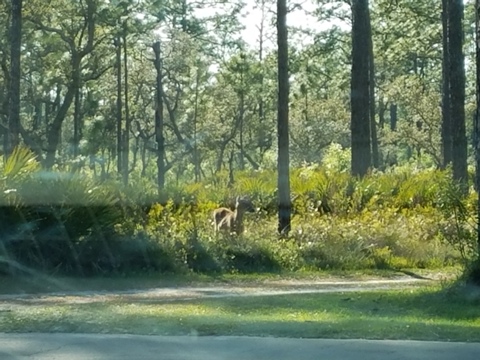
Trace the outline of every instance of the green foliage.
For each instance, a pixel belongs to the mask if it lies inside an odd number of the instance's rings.
[[[476,209],[476,195],[472,193],[465,197],[452,181],[449,171],[429,170],[415,171],[401,167],[384,172],[374,172],[362,179],[354,178],[340,169],[307,166],[291,171],[291,183],[294,209],[293,230],[289,237],[279,239],[276,234],[276,198],[274,174],[270,170],[238,173],[234,186],[229,188],[227,182],[219,181],[213,186],[207,182],[182,186],[171,186],[159,195],[153,185],[140,178],[125,188],[114,181],[99,183],[86,176],[52,171],[46,172],[26,160],[29,156],[16,156],[18,163],[9,164],[11,180],[1,182],[3,204],[1,208],[3,223],[0,253],[7,261],[46,270],[83,274],[142,271],[221,273],[226,272],[275,272],[283,270],[294,270],[440,267],[471,259],[474,254],[474,229],[469,227]],[[245,232],[241,237],[215,232],[212,223],[212,211],[219,206],[229,206],[236,195],[248,195],[260,211],[245,215]]]

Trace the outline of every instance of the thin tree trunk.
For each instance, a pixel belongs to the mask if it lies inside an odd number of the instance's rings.
[[[352,15],[353,19],[352,32],[352,67],[351,90],[351,141],[352,167],[351,171],[353,176],[362,176],[366,175],[371,165],[371,145],[370,140],[371,136],[370,127],[369,98],[369,69],[368,40],[366,36],[367,32],[366,26],[368,13],[368,0],[356,0],[352,2]]]
[[[124,106],[125,110],[125,126],[124,143],[124,147],[122,156],[123,160],[123,183],[127,186],[129,179],[129,165],[130,145],[130,141],[131,121],[129,113],[129,96],[128,73],[128,60],[127,47],[126,30],[124,30],[123,36],[124,70],[124,94],[125,102]]]
[[[228,163],[229,175],[228,187],[232,187],[233,186],[235,181],[234,176],[234,170],[233,166],[234,156],[234,152],[235,151],[231,150]]]
[[[153,45],[153,49],[155,54],[155,66],[157,74],[156,79],[156,100],[155,123],[155,136],[157,144],[157,181],[159,194],[164,189],[165,183],[165,149],[163,129],[164,124],[163,113],[163,95],[162,72],[162,64],[160,42],[156,41]]]
[[[117,148],[116,146],[117,156],[117,170],[119,177],[122,173],[122,167],[123,163],[122,159],[123,155],[123,146],[122,111],[122,63],[121,59],[122,53],[122,49],[120,36],[117,36],[115,40],[116,52],[116,66],[117,74],[116,72],[117,82],[117,89],[116,110]]]
[[[141,175],[143,178],[146,174],[147,163],[146,156],[146,141],[144,138],[143,143],[143,145],[141,149],[141,162],[142,164]]]
[[[288,45],[287,12],[286,0],[277,0],[277,23],[278,67],[278,116],[277,120],[278,142],[278,220],[278,230],[279,234],[288,234],[291,229],[291,207],[290,188],[289,165],[289,88]]]
[[[7,136],[4,137],[5,141],[5,146],[4,150],[7,157],[19,143],[20,123],[20,89],[21,67],[21,54],[22,32],[22,0],[11,0],[11,16],[10,39],[10,78],[8,96],[9,101],[8,112],[8,128]]]
[[[260,155],[263,155],[264,150],[265,136],[265,128],[264,130],[265,122],[264,99],[263,100],[264,84],[264,70],[263,57],[264,35],[265,9],[265,0],[261,0],[261,19],[259,31],[259,62],[261,67],[260,76],[260,88],[258,108],[259,122],[260,122],[259,131],[259,139],[258,143]]]
[[[241,88],[239,96],[239,142],[240,146],[239,159],[239,166],[240,170],[244,170],[245,164],[243,155],[244,143],[244,123],[245,105],[244,101],[245,95],[245,88],[244,79],[245,65],[246,59],[244,54],[242,54],[242,62],[241,67],[240,80]]]
[[[77,88],[75,92],[74,107],[74,116],[73,123],[74,121],[73,146],[73,158],[77,158],[79,154],[80,132],[80,125],[81,109],[80,88]]]
[[[384,129],[385,123],[385,117],[386,105],[383,100],[384,99],[380,99],[379,104],[379,125],[381,129]]]
[[[220,145],[220,151],[217,160],[216,165],[216,169],[215,173],[218,173],[222,169],[224,154],[226,146],[229,143],[223,142]]]
[[[138,136],[135,137],[135,144],[133,150],[132,169],[132,171],[136,169],[137,167],[138,157],[138,153],[140,146],[140,137]]]
[[[396,131],[397,127],[397,118],[398,120],[397,113],[397,105],[393,103],[391,104],[390,105],[390,127],[391,131]]]
[[[442,141],[443,163],[444,168],[452,163],[453,156],[452,123],[450,93],[450,82],[451,76],[449,58],[449,32],[448,28],[449,24],[448,17],[448,0],[442,0],[442,41],[443,45],[442,78],[442,122],[441,131]]]
[[[196,183],[200,181],[200,161],[198,152],[197,133],[197,125],[199,93],[200,70],[201,69],[197,68],[196,78],[195,93],[195,97],[194,116],[193,120],[194,132],[194,169],[194,174]]]

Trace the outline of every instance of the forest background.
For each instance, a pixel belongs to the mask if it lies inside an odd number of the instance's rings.
[[[28,269],[83,274],[148,271],[179,272],[243,272],[339,269],[437,268],[461,264],[467,268],[478,256],[476,217],[478,196],[474,188],[475,161],[476,61],[476,3],[453,0],[419,2],[404,0],[289,2],[288,7],[288,77],[289,81],[288,146],[292,226],[288,232],[277,235],[278,187],[278,91],[279,67],[276,8],[283,1],[152,0],[0,1],[0,13],[0,103],[4,157],[1,180],[0,270],[9,274]],[[241,236],[214,233],[210,212],[219,206],[232,205],[237,195],[249,195],[259,211],[246,215],[246,233]],[[357,101],[358,88],[367,96]]]

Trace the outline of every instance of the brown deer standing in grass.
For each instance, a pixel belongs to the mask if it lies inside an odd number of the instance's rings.
[[[252,202],[247,198],[237,197],[235,203],[235,208],[233,211],[230,209],[224,207],[218,208],[213,211],[213,215],[215,230],[215,232],[222,230],[228,231],[230,233],[235,233],[238,235],[242,234],[244,230],[243,221],[243,217],[246,212],[256,212]]]

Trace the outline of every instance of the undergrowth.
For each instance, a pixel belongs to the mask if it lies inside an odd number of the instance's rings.
[[[474,221],[476,194],[472,189],[465,197],[455,186],[448,171],[432,170],[393,169],[383,172],[375,172],[362,179],[353,178],[343,170],[313,166],[291,170],[291,181],[293,209],[292,232],[286,237],[279,238],[276,234],[276,174],[268,170],[238,172],[234,186],[228,187],[227,174],[221,173],[201,183],[168,187],[159,195],[151,182],[140,179],[126,187],[115,181],[101,182],[75,172],[44,171],[29,151],[18,148],[2,169],[0,184],[0,272],[14,273],[26,268],[40,269],[44,271],[86,275],[103,273],[162,272],[240,273],[332,269],[348,270],[353,269],[434,268],[469,262],[476,253]],[[246,215],[246,232],[241,236],[214,233],[211,211],[219,206],[231,206],[236,195],[248,195],[259,209],[256,213]]]

